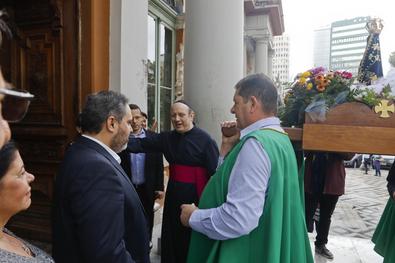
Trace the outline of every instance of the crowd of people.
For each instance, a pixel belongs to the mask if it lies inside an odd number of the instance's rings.
[[[171,105],[171,120],[175,130],[157,133],[144,128],[144,117],[138,105],[128,103],[128,99],[118,92],[104,91],[89,95],[78,120],[80,134],[67,150],[56,180],[53,225],[53,259],[46,253],[15,235],[4,226],[12,216],[30,206],[30,184],[35,177],[26,171],[15,143],[9,140],[11,135],[7,120],[1,118],[0,183],[0,254],[6,262],[116,262],[150,262],[150,250],[152,246],[153,208],[155,199],[164,198],[163,165],[163,154],[169,163],[170,176],[166,191],[162,231],[162,262],[314,262],[306,230],[311,230],[313,218],[318,206],[320,211],[316,226],[317,236],[315,244],[315,252],[331,260],[334,256],[326,246],[332,214],[340,195],[344,194],[345,172],[342,160],[351,158],[351,154],[307,152],[304,185],[300,183],[295,153],[288,136],[283,130],[277,117],[277,92],[271,80],[263,74],[255,74],[244,78],[236,84],[231,112],[237,120],[222,123],[222,141],[219,149],[209,134],[194,124],[194,110],[184,101],[177,101]],[[395,167],[388,176],[390,198],[373,240],[377,243],[375,250],[389,259],[393,253],[384,246],[392,240],[387,231],[393,208]],[[27,101],[30,97],[18,92],[12,94],[5,88],[0,88],[0,99],[11,97]],[[5,81],[0,77],[0,83],[5,87]]]
[[[272,81],[264,74],[254,74],[241,79],[234,87],[233,105],[230,110],[237,120],[221,123],[222,140],[219,148],[209,134],[194,124],[195,112],[185,100],[172,103],[170,114],[174,130],[156,133],[147,129],[147,119],[137,104],[130,104],[125,95],[112,91],[103,91],[89,95],[78,119],[78,136],[67,150],[56,178],[54,196],[52,257],[35,246],[18,237],[5,227],[11,217],[30,206],[33,175],[26,171],[16,144],[12,141],[8,121],[17,121],[24,117],[33,94],[12,90],[0,74],[0,262],[150,262],[150,250],[152,246],[153,208],[155,200],[165,198],[162,228],[161,263],[238,262],[314,262],[307,233],[311,228],[315,211],[320,208],[315,245],[315,252],[332,260],[334,256],[326,246],[332,214],[340,195],[344,194],[345,174],[343,160],[352,157],[348,154],[315,152],[306,153],[305,181],[300,180],[298,163],[289,137],[283,130],[277,117],[277,90]],[[393,165],[387,180],[390,198],[373,238],[377,252],[384,256],[386,262],[395,262],[394,230],[395,169]],[[163,176],[163,155],[169,163],[169,180],[165,191]]]
[[[140,108],[134,104],[129,104],[124,95],[111,91],[104,91],[90,95],[79,117],[81,136],[68,148],[56,180],[53,227],[53,256],[56,262],[149,262],[149,251],[152,234],[153,201],[163,195],[163,172],[162,153],[169,163],[170,174],[166,192],[162,228],[162,262],[246,262],[300,262],[313,262],[312,256],[306,229],[296,158],[288,135],[281,129],[279,119],[275,117],[277,109],[277,91],[271,80],[261,73],[244,78],[235,86],[234,105],[231,110],[238,121],[222,123],[224,130],[236,127],[233,134],[224,135],[219,152],[215,142],[207,132],[195,126],[193,109],[184,101],[177,101],[171,105],[171,119],[174,130],[166,132],[154,133],[142,128],[142,116]]]
[[[31,202],[29,185],[35,177],[24,170],[23,162],[14,144],[9,142],[10,134],[7,122],[2,119],[2,133],[3,143],[1,151],[0,211],[2,227],[0,242],[0,253],[10,257],[30,258],[42,262],[149,262],[154,200],[163,197],[163,153],[170,166],[170,178],[167,186],[162,231],[162,262],[244,262],[246,258],[251,262],[312,262],[312,256],[306,230],[295,155],[289,139],[280,126],[280,122],[276,116],[277,104],[277,91],[269,78],[260,73],[242,79],[236,86],[232,111],[238,121],[222,123],[223,129],[234,130],[232,134],[224,133],[220,151],[209,134],[194,124],[194,110],[184,101],[176,101],[171,107],[171,120],[175,130],[167,132],[155,133],[143,128],[143,117],[137,105],[129,104],[126,97],[117,92],[105,91],[89,95],[78,120],[80,134],[67,150],[55,181],[53,228],[53,260],[49,255],[17,237],[4,227],[10,217],[20,211],[28,208]]]

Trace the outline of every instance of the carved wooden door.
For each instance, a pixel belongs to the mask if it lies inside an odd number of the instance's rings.
[[[28,210],[13,217],[7,226],[23,237],[46,241],[50,241],[51,235],[51,224],[50,219],[53,182],[65,150],[76,134],[75,129],[75,118],[78,111],[81,91],[78,79],[79,66],[79,19],[78,15],[79,1],[69,0],[10,0],[0,2],[0,8],[5,8],[9,16],[9,21],[14,35],[12,39],[4,39],[0,52],[0,61],[5,78],[19,88],[27,90],[36,96],[32,103],[26,116],[22,121],[11,126],[13,139],[18,143],[26,169],[35,175],[35,180],[32,185],[32,205]]]

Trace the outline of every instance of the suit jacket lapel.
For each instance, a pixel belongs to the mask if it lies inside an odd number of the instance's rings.
[[[81,136],[79,140],[79,142],[87,146],[88,147],[92,148],[107,158],[119,172],[129,184],[137,199],[144,214],[146,214],[144,207],[141,202],[136,190],[135,189],[131,181],[123,169],[120,165],[111,155],[111,154],[100,145],[92,140],[89,139],[83,136]]]
[[[100,145],[94,141],[87,138],[83,136],[81,136],[79,140],[81,141],[81,143],[86,145],[91,148],[92,148],[108,159],[119,172],[120,173],[125,177],[126,181],[134,188],[131,182],[131,181],[121,166],[114,158],[109,152]]]

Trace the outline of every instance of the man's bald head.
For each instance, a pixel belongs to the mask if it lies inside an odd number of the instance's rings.
[[[193,126],[194,113],[190,106],[186,103],[183,101],[176,101],[176,102],[172,104],[170,112],[171,116],[171,120],[174,128],[177,132],[182,133],[184,133],[192,129],[194,125]]]

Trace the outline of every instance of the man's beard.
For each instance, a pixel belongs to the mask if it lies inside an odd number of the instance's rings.
[[[121,141],[122,137],[123,136],[119,134],[119,131],[113,138],[111,142],[111,146],[110,147],[114,152],[119,153],[127,148],[128,140],[128,138],[126,138],[126,142]]]
[[[125,143],[121,148],[119,152],[116,153],[118,153],[123,151],[127,149],[127,145],[129,144]]]

